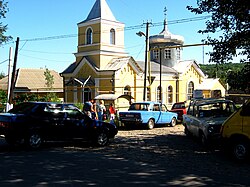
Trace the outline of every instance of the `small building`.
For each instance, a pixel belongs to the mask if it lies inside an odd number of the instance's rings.
[[[63,80],[61,76],[56,71],[52,70],[50,70],[50,72],[53,77],[54,85],[53,83],[53,88],[49,88],[46,86],[46,82],[44,72],[47,70],[43,69],[31,69],[21,68],[16,70],[16,74],[14,85],[14,92],[13,96],[19,96],[23,94],[35,94],[40,97],[42,97],[49,93],[56,93],[57,97],[62,99],[63,101]],[[8,76],[7,76],[0,80],[0,89],[6,91],[8,90]]]

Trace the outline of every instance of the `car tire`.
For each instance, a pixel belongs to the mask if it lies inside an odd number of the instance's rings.
[[[150,130],[154,128],[155,124],[154,120],[153,119],[149,119],[149,120],[147,124],[147,128]]]
[[[200,138],[201,144],[205,147],[209,146],[208,145],[208,141],[204,133],[202,133],[200,134]]]
[[[95,145],[102,147],[102,146],[106,146],[109,142],[109,140],[108,133],[104,131],[100,132],[99,132],[96,137],[95,141]]]
[[[231,151],[233,158],[238,161],[242,161],[246,159],[249,154],[249,149],[250,147],[248,142],[243,139],[239,139],[237,140],[236,140],[232,142]]]
[[[190,132],[186,126],[185,124],[184,129],[184,134],[185,132],[186,136],[191,137],[191,133]]]
[[[28,148],[34,149],[37,149],[41,147],[43,140],[40,134],[36,132],[34,132],[30,133],[27,137],[26,136],[25,143]]]
[[[173,127],[177,124],[177,121],[175,117],[171,119],[170,126]]]

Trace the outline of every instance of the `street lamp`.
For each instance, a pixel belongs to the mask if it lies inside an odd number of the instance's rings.
[[[146,86],[147,78],[147,72],[148,58],[149,44],[149,40],[148,42],[149,38],[148,36],[149,30],[149,24],[151,23],[147,22],[146,25],[146,35],[145,33],[140,31],[137,33],[136,34],[141,37],[144,36],[145,38],[146,45],[145,50],[145,68],[144,72],[145,70],[144,75],[144,86],[143,97],[143,101],[146,101],[146,97],[147,85]]]

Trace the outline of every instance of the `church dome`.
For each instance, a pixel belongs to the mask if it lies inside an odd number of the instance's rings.
[[[184,37],[183,37],[179,35],[175,35],[169,32],[167,25],[167,21],[165,18],[164,23],[164,27],[162,31],[158,35],[154,35],[149,37],[149,41],[151,45],[158,44],[177,45],[183,45],[184,41]]]

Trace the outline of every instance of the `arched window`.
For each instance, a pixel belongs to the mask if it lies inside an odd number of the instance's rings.
[[[84,102],[89,101],[91,98],[91,89],[89,88],[84,88]]]
[[[167,101],[168,99],[168,104],[174,103],[173,102],[173,87],[172,86],[168,86],[168,94],[167,94],[168,96]]]
[[[191,80],[188,85],[188,89],[187,98],[189,100],[193,97],[194,85],[194,84]]]
[[[112,29],[110,31],[110,44],[115,45],[115,31],[116,30]]]
[[[126,86],[124,89],[124,95],[131,95],[131,87],[130,86]]]
[[[162,102],[162,93],[161,88],[159,85],[157,88],[157,102]]]
[[[93,32],[91,28],[90,27],[87,31],[86,38],[86,44],[88,45],[93,43]]]
[[[151,91],[150,87],[147,87],[147,101],[150,101],[151,99]]]

